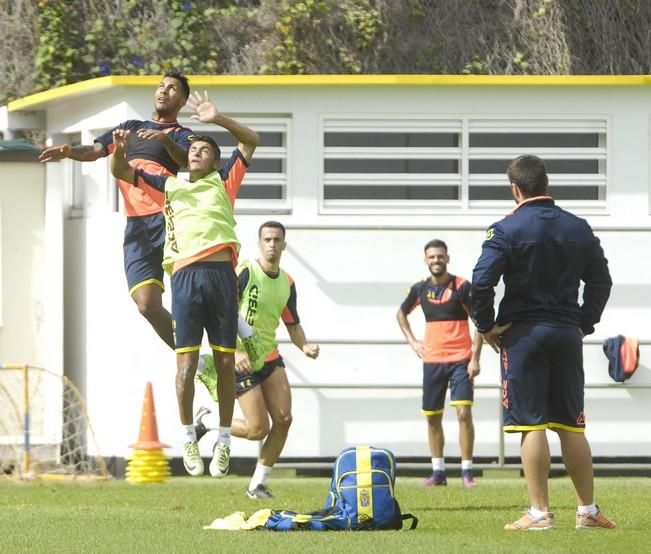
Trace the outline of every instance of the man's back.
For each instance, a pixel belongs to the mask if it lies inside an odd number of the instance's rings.
[[[500,274],[504,276],[505,292],[497,319],[499,324],[519,321],[538,322],[581,327],[586,334],[592,332],[594,324],[598,321],[609,294],[611,283],[606,260],[598,240],[593,234],[587,222],[560,208],[548,197],[537,197],[523,201],[512,213],[489,229],[481,257],[473,273],[473,295],[480,298],[497,283]],[[579,307],[578,294],[581,280],[585,282],[584,304]]]

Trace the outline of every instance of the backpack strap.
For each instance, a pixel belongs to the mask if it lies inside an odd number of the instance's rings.
[[[412,530],[416,529],[419,520],[418,519],[415,515],[408,513],[406,514],[401,514],[401,518],[402,522],[411,519],[411,521],[412,519],[410,527],[406,530]]]

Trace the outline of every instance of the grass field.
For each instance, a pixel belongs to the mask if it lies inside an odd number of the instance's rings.
[[[399,478],[396,491],[404,512],[412,512],[420,518],[418,529],[413,531],[357,532],[306,532],[218,531],[201,529],[215,519],[237,511],[252,512],[264,507],[307,511],[321,508],[329,486],[328,478],[274,478],[268,483],[278,498],[268,501],[252,501],[243,495],[248,479],[232,476],[219,481],[207,477],[195,478],[178,477],[157,485],[131,485],[123,481],[97,482],[17,482],[0,479],[0,549],[3,553],[26,552],[192,552],[389,552],[432,552],[582,553],[651,552],[651,478],[602,478],[597,480],[597,497],[607,515],[619,524],[618,530],[578,531],[574,529],[575,501],[570,481],[566,478],[555,478],[549,482],[558,529],[545,532],[507,532],[502,529],[504,524],[517,518],[527,501],[524,480],[516,478],[480,478],[476,489],[463,489],[457,479],[451,479],[447,487],[423,489],[416,478]]]

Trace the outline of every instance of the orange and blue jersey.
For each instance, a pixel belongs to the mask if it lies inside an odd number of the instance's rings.
[[[423,311],[426,323],[423,359],[424,363],[443,363],[463,361],[471,359],[472,345],[468,321],[468,316],[470,304],[470,283],[461,277],[450,275],[446,285],[435,285],[429,277],[412,285],[400,308],[406,316],[420,304]]]
[[[113,153],[113,131],[118,128],[132,131],[126,157],[129,164],[135,169],[139,169],[150,174],[169,176],[177,174],[180,168],[178,163],[172,158],[161,141],[141,139],[137,135],[137,131],[141,129],[150,129],[167,133],[173,141],[185,150],[189,150],[190,144],[189,137],[193,134],[190,129],[182,126],[177,122],[168,122],[127,120],[94,140],[104,147],[107,155]],[[138,187],[121,180],[116,181],[123,196],[125,214],[130,217],[139,216],[145,216],[162,212],[164,207],[164,193],[147,185]]]

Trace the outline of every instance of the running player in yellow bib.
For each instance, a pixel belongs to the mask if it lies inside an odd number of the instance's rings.
[[[291,393],[283,361],[277,349],[276,331],[281,319],[285,325],[291,340],[307,357],[314,359],[319,355],[319,346],[308,342],[300,322],[296,306],[296,289],[293,279],[280,266],[281,256],[286,247],[284,226],[276,221],[267,221],[259,229],[259,243],[260,257],[254,262],[245,262],[238,267],[239,313],[259,334],[265,356],[264,360],[257,363],[251,361],[246,353],[239,348],[235,355],[237,376],[236,394],[245,419],[233,419],[232,432],[234,436],[254,440],[264,440],[255,471],[247,491],[249,498],[265,499],[274,497],[266,486],[266,481],[281,453],[287,438],[292,419],[291,410]],[[200,418],[210,411],[204,408],[198,412],[197,437],[207,431]]]

